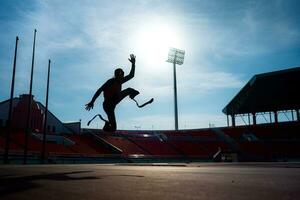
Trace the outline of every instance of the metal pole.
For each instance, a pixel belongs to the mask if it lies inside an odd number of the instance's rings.
[[[31,75],[30,82],[29,99],[28,107],[27,112],[27,117],[25,133],[25,140],[24,153],[23,164],[25,164],[27,163],[27,159],[28,143],[28,136],[30,131],[31,133],[31,119],[32,101],[32,86],[33,78],[34,62],[35,50],[36,32],[37,32],[35,28],[34,33],[33,51],[32,58]]]
[[[252,113],[252,117],[253,125],[256,125],[256,113]]]
[[[178,130],[178,113],[177,98],[177,85],[176,81],[177,83],[176,78],[176,55],[173,63],[173,67],[174,83],[174,104],[175,120],[175,130]]]
[[[296,121],[294,119],[294,112],[295,111],[291,110],[292,121]]]
[[[13,99],[14,91],[15,75],[16,65],[17,51],[18,45],[18,41],[19,39],[17,35],[16,39],[15,48],[14,59],[13,66],[13,70],[11,86],[11,91],[10,96],[9,107],[8,120],[6,125],[7,127],[6,134],[5,151],[3,161],[4,164],[7,164],[8,162],[8,157],[10,141],[11,128],[12,114]]]
[[[227,127],[229,127],[229,117],[227,113]]]
[[[251,125],[250,118],[250,113],[248,113],[248,125]]]
[[[235,127],[236,126],[235,119],[235,115],[233,114],[231,115],[232,121],[232,127]]]
[[[45,114],[45,118],[43,132],[43,139],[42,148],[41,159],[42,163],[44,163],[45,155],[46,138],[47,130],[47,122],[48,106],[48,101],[49,87],[50,71],[50,67],[51,61],[49,58],[48,65],[48,73],[47,82],[46,99],[46,103]]]
[[[278,115],[277,111],[274,111],[274,116],[275,122],[277,125],[278,121]]]

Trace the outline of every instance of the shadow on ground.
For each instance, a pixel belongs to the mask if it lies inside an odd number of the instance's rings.
[[[42,180],[65,181],[87,180],[95,179],[99,179],[99,178],[91,176],[79,177],[72,177],[68,175],[77,174],[91,172],[93,171],[75,171],[73,172],[55,173],[43,174],[27,176],[12,177],[12,175],[11,174],[7,175],[2,175],[0,178],[0,197],[13,193],[15,193],[36,188],[40,186],[40,184],[36,183],[35,182],[35,181]]]

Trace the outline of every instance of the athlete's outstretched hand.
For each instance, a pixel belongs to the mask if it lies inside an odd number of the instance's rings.
[[[136,56],[134,54],[130,54],[130,58],[127,59],[133,64],[135,64],[136,60]]]
[[[84,108],[88,111],[92,109],[93,109],[94,103],[93,102],[89,102],[89,103],[85,105],[86,107]]]

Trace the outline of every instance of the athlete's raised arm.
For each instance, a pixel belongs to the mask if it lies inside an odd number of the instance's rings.
[[[130,58],[127,59],[132,63],[131,69],[129,74],[123,78],[122,83],[124,83],[133,78],[135,73],[135,69],[136,57],[134,54],[130,54]]]

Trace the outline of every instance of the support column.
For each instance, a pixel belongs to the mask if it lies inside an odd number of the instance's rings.
[[[295,121],[294,116],[294,112],[295,111],[291,110],[292,121]]]
[[[297,122],[298,121],[300,121],[300,116],[299,109],[296,109]]]
[[[274,111],[274,115],[275,123],[278,123],[278,116],[277,111]]]
[[[270,122],[271,124],[272,122],[272,112],[269,112]]]
[[[250,113],[248,113],[248,125],[251,125],[250,118]]]
[[[235,121],[235,115],[233,114],[231,115],[232,121],[232,127],[235,127],[236,126]]]
[[[253,125],[256,125],[256,114],[254,113],[252,113],[253,121]]]
[[[229,116],[227,114],[227,127],[229,127]]]

